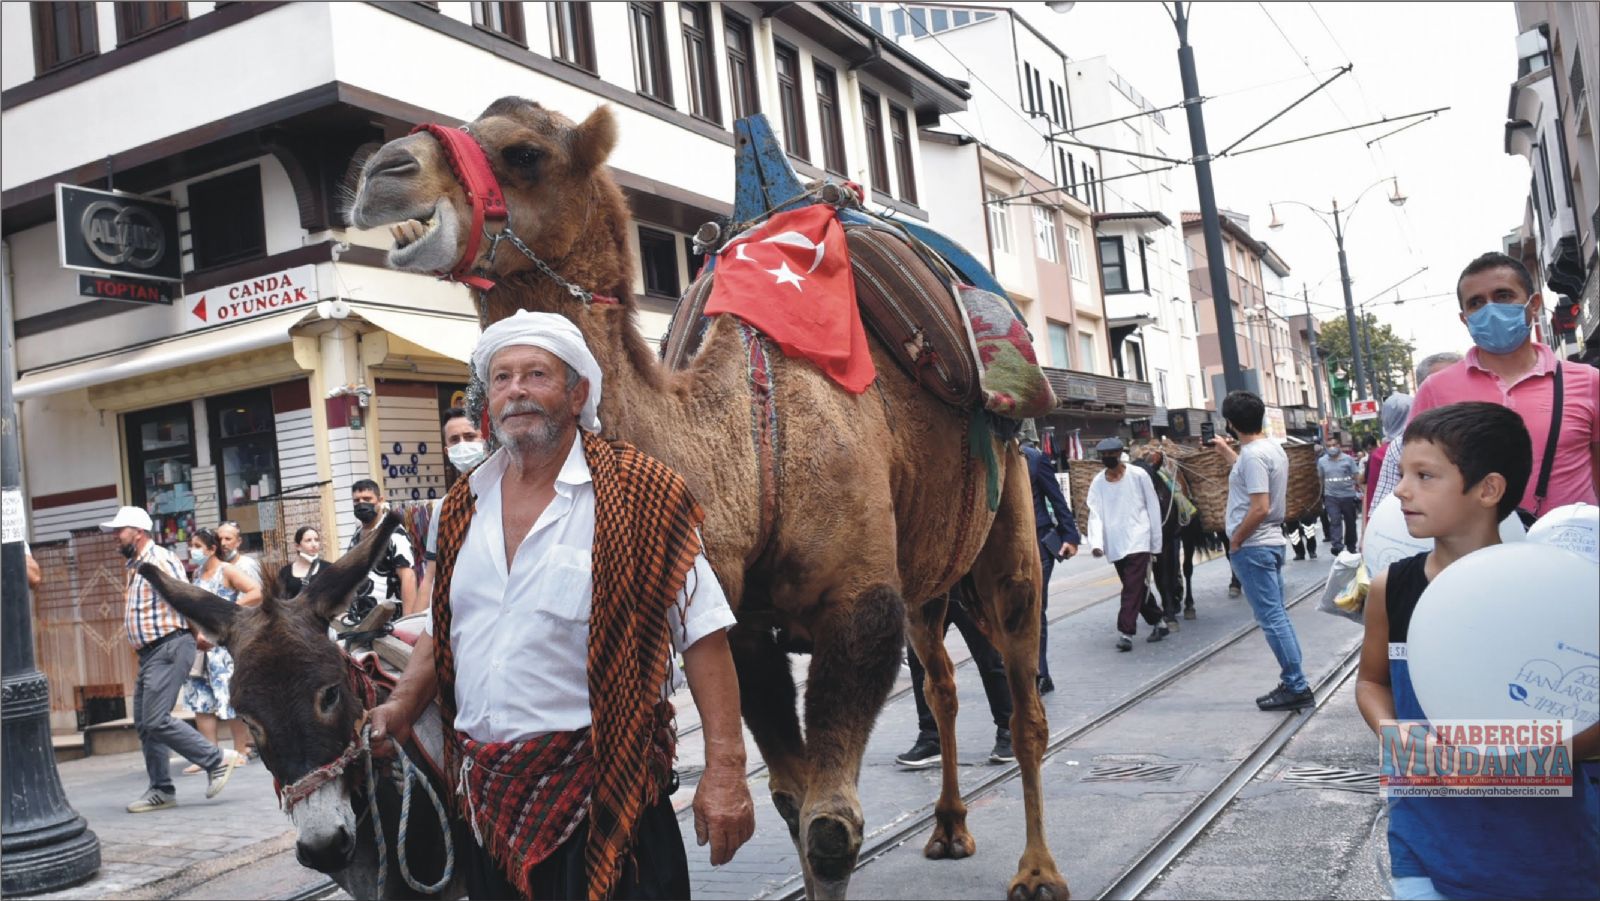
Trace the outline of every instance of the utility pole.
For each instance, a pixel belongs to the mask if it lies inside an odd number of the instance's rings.
[[[1335,197],[1332,206],[1332,212],[1345,305],[1349,328],[1355,390],[1351,400],[1360,399],[1358,395],[1366,390],[1364,362],[1356,322],[1356,312],[1352,295],[1352,283],[1350,278],[1339,206]]]
[[[1211,169],[1211,156],[1208,149],[1193,48],[1188,43],[1189,9],[1193,4],[1174,1],[1173,18],[1179,38],[1178,59],[1197,185],[1219,348],[1227,391],[1242,390],[1246,387],[1240,368],[1228,287],[1219,216],[1216,205]],[[1347,303],[1349,298],[1348,277],[1346,283]]]
[[[1370,365],[1368,372],[1369,382],[1363,389],[1370,387],[1372,393],[1368,395],[1373,399],[1379,399],[1381,395],[1378,383],[1378,370],[1371,349],[1371,324],[1368,318],[1369,314],[1365,311],[1364,304],[1361,310],[1362,333],[1363,341],[1363,354]]]
[[[3,682],[0,747],[6,765],[0,769],[0,791],[3,795],[3,827],[0,831],[0,892],[8,896],[48,892],[85,881],[97,873],[101,862],[99,840],[65,798],[51,743],[48,680],[35,666],[30,592],[26,577],[20,455],[12,378],[14,348],[7,346],[0,367],[0,498],[3,502],[3,533],[0,537],[0,651]],[[8,261],[0,250],[0,328],[9,346],[12,319]]]
[[[1305,305],[1307,328],[1310,346],[1312,379],[1315,384],[1319,422],[1324,421],[1326,418],[1320,360],[1317,344],[1317,330],[1309,302],[1308,290],[1303,282],[1302,287],[1302,294]]]

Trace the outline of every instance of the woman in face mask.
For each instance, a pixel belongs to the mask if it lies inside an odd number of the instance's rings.
[[[278,577],[279,595],[284,598],[296,598],[319,572],[324,562],[321,557],[320,533],[314,526],[302,526],[296,531],[294,541],[296,557],[280,569]]]
[[[183,689],[184,702],[196,715],[196,728],[212,744],[218,743],[218,719],[228,721],[235,748],[227,753],[241,756],[249,741],[248,732],[231,707],[229,686],[235,666],[227,650],[212,645],[203,634],[196,632],[196,643],[200,651]],[[260,604],[262,593],[260,585],[240,568],[221,559],[218,538],[212,530],[200,529],[193,534],[189,542],[189,557],[194,569],[192,583],[225,600],[245,606]],[[191,765],[183,771],[186,776],[203,772],[198,765]]]

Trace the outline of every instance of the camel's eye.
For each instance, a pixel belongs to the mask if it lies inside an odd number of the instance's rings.
[[[320,692],[318,703],[320,712],[326,715],[333,713],[339,702],[339,687],[336,685],[329,685]]]
[[[504,149],[501,154],[505,162],[510,167],[531,173],[544,155],[543,151],[536,147],[529,145],[514,145]]]

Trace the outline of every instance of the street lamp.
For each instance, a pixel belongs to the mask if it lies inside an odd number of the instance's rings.
[[[1388,198],[1389,202],[1396,207],[1403,206],[1408,198],[1399,191],[1397,178],[1383,178],[1364,189],[1350,205],[1342,210],[1336,198],[1332,202],[1332,211],[1324,211],[1302,202],[1293,200],[1279,201],[1268,205],[1273,215],[1268,229],[1281,230],[1284,226],[1275,209],[1277,202],[1301,206],[1316,214],[1325,227],[1329,227],[1336,241],[1351,344],[1356,384],[1360,390],[1365,390],[1366,378],[1365,368],[1355,321],[1356,312],[1351,289],[1351,282],[1344,242],[1348,218],[1363,198],[1374,188],[1387,182],[1392,184],[1393,189]],[[1324,217],[1332,217],[1331,227]],[[1341,211],[1346,215],[1341,218]]]

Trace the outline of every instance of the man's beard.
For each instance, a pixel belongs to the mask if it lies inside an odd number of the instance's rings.
[[[492,426],[494,436],[501,445],[515,452],[522,453],[547,451],[553,449],[562,431],[563,423],[553,418],[547,409],[534,400],[508,402],[495,419]],[[511,434],[503,426],[504,419],[509,416],[536,412],[541,418],[541,424],[521,433]]]

